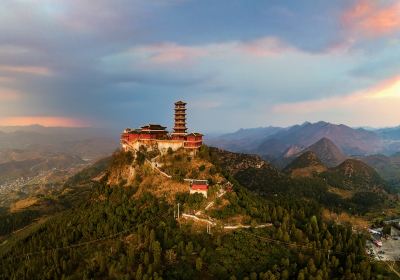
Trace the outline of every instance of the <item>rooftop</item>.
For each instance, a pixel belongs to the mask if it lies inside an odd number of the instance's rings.
[[[188,104],[182,101],[178,101],[174,103],[176,104],[174,105],[185,105]]]

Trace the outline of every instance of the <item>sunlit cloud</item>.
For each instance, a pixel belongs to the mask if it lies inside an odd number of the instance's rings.
[[[48,76],[52,74],[51,70],[49,68],[38,66],[25,66],[7,65],[0,65],[0,72],[14,73],[23,74],[27,74],[44,76]]]
[[[140,47],[131,51],[135,52],[144,53],[148,57],[151,62],[163,64],[164,63],[179,62],[186,61],[190,61],[196,58],[203,56],[207,54],[207,50],[199,47],[194,47],[181,45],[174,43],[159,43],[161,44],[156,44],[145,46]]]
[[[291,51],[295,50],[295,48],[288,45],[277,38],[273,37],[263,37],[249,41],[228,41],[219,43],[192,45],[184,45],[172,42],[168,42],[141,46],[132,48],[126,53],[148,59],[152,63],[156,64],[179,63],[188,63],[193,62],[197,59],[205,57],[220,57],[229,54],[234,54],[242,56],[254,56],[258,57],[275,56]]]
[[[292,51],[294,48],[283,42],[277,38],[273,37],[266,37],[247,42],[239,43],[239,48],[245,52],[257,56],[272,56],[280,54],[288,51]]]
[[[400,2],[396,0],[392,1],[362,0],[358,0],[355,5],[348,10],[343,15],[343,22],[347,28],[353,29],[356,37],[360,33],[362,35],[371,37],[391,34],[394,32],[400,31]]]
[[[345,96],[334,96],[329,98],[299,102],[278,104],[273,107],[273,112],[277,114],[294,116],[297,118],[311,120],[317,120],[322,115],[329,117],[328,121],[345,123],[349,123],[353,125],[373,125],[377,126],[398,125],[400,118],[400,90],[400,77],[395,77],[369,89],[352,93]]]
[[[49,116],[18,116],[16,117],[10,117],[0,118],[0,126],[17,126],[36,125],[40,125],[50,127],[86,127],[90,126],[89,122],[83,121],[83,120],[65,117]]]

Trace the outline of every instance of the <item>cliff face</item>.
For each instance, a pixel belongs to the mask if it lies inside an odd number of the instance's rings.
[[[109,170],[107,184],[110,185],[118,185],[122,184],[127,185],[131,185],[134,183],[136,174],[137,174],[135,167],[132,165],[124,165],[126,166],[121,166],[118,168],[113,168]]]

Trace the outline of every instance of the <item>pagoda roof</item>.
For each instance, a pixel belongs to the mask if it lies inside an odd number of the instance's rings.
[[[175,102],[175,105],[184,105],[188,104],[184,102],[180,100],[180,101]]]
[[[164,130],[167,128],[158,124],[148,124],[143,126],[142,125],[141,129],[156,130]]]
[[[194,133],[190,133],[186,135],[188,136],[203,136],[203,134],[195,132]]]

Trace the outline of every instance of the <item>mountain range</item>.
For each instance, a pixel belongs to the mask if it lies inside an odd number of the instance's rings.
[[[242,129],[235,132],[206,139],[207,144],[218,147],[237,152],[245,152],[258,154],[268,159],[284,157],[286,153],[290,152],[294,150],[301,151],[315,143],[323,138],[329,139],[338,146],[343,153],[349,156],[362,156],[380,153],[389,155],[396,152],[400,151],[400,127],[370,130],[362,128],[354,128],[341,124],[334,124],[321,121],[314,123],[306,122],[300,125],[296,125],[286,128],[274,127],[270,127],[247,129]]]

